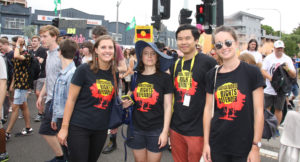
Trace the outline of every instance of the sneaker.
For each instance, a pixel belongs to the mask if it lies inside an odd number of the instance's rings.
[[[37,114],[34,120],[36,122],[40,122],[42,120],[43,116],[39,114]]]
[[[293,100],[289,100],[289,104],[290,103],[292,107],[295,107]]]
[[[278,129],[277,129],[275,133],[275,137],[279,137],[280,135],[280,133]]]
[[[25,117],[23,115],[19,115],[18,118],[19,119],[21,119]]]
[[[26,129],[26,128],[22,128],[24,129],[20,132],[15,134],[15,137],[22,136],[32,135],[33,133],[33,128],[29,128],[29,130]]]
[[[5,134],[6,138],[6,142],[7,141],[11,138],[11,134],[6,132]]]
[[[10,105],[9,110],[9,112],[12,112],[12,107]]]
[[[9,157],[7,152],[3,153],[1,153],[0,156],[0,162],[5,162],[9,160]]]

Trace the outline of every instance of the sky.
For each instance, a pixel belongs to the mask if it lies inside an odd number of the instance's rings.
[[[281,31],[285,33],[291,33],[293,29],[298,27],[300,23],[300,0],[230,0],[224,0],[224,16],[228,16],[240,11],[246,12],[265,18],[261,22],[262,24],[271,26],[275,30],[280,30],[280,23],[281,25]],[[90,14],[103,15],[105,20],[116,21],[117,13],[117,8],[116,6],[117,2],[121,2],[119,8],[119,22],[128,23],[135,17],[137,25],[151,25],[152,7],[152,0],[62,0],[61,9],[70,8],[74,8]],[[170,19],[161,21],[167,26],[169,30],[175,31],[179,25],[178,20],[179,11],[184,7],[193,11],[192,15],[193,19],[192,24],[195,24],[195,19],[194,17],[197,4],[201,4],[203,0],[171,0],[171,15]],[[32,7],[32,9],[49,10],[55,10],[54,0],[27,0],[28,4],[28,7]],[[281,17],[281,24],[280,21],[280,15]]]

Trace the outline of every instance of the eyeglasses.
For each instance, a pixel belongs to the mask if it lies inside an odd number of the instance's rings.
[[[220,49],[223,47],[223,42],[217,42],[219,43],[215,43],[215,48],[219,50]],[[231,47],[233,42],[235,41],[229,40],[225,40],[225,44],[227,47]]]

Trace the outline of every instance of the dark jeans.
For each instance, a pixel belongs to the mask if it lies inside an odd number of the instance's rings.
[[[68,141],[69,158],[70,162],[96,162],[98,159],[105,143],[107,135],[107,130],[99,130],[101,131],[92,130],[75,126],[70,124],[69,129],[68,136],[67,143]]]
[[[212,152],[211,153],[211,158],[213,162],[247,162],[247,156],[243,157],[243,156],[225,155],[220,153]]]
[[[65,160],[69,161],[69,155],[68,148],[66,146],[62,145],[61,146],[63,151],[64,157]],[[57,132],[59,132],[61,128],[62,124],[62,120],[64,120],[62,118],[58,118],[56,123],[57,127]]]

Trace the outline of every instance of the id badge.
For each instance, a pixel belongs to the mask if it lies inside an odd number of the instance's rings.
[[[185,94],[184,97],[183,105],[189,107],[191,98],[191,96],[187,94]]]

